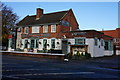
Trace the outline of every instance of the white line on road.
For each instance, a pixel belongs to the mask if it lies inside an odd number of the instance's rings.
[[[3,72],[6,71],[6,72],[9,71],[7,72],[12,71],[23,71],[21,70],[28,71],[35,71],[39,70],[37,71],[43,70],[41,71],[46,70],[61,70],[58,68],[54,68],[56,69],[16,69],[6,70],[2,70]]]
[[[35,74],[24,74],[12,75],[10,76],[37,76],[50,75],[75,75],[79,74],[77,75],[84,74],[95,74],[95,72],[63,72],[59,73],[47,73]]]

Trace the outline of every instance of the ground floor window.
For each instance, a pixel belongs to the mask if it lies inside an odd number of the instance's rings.
[[[25,47],[23,48],[28,48],[28,40],[25,40]]]
[[[31,41],[31,48],[34,48],[34,42],[36,41],[32,40]]]
[[[39,46],[39,43],[38,45],[39,41],[40,40],[36,40],[36,48],[40,47]]]
[[[105,47],[104,45],[105,50],[112,50],[112,43],[109,39],[109,41],[105,41]]]
[[[75,44],[78,45],[84,45],[85,43],[85,39],[83,38],[79,38],[75,39]]]
[[[44,39],[43,42],[43,48],[47,48],[47,39]]]
[[[51,39],[51,48],[55,48],[55,39]]]

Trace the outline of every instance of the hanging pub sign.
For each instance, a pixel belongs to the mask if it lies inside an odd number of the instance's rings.
[[[8,34],[8,39],[12,38],[12,37],[11,33],[9,36]]]

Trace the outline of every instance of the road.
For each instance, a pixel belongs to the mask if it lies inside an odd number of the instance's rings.
[[[2,80],[8,79],[15,80],[31,80],[35,79],[39,80],[52,79],[70,79],[72,80],[82,78],[97,78],[95,79],[102,78],[114,78],[118,79],[119,77],[120,68],[117,66],[120,66],[120,64],[118,64],[120,60],[120,56],[116,56],[100,58],[91,59],[83,60],[71,60],[68,62],[66,62],[62,60],[53,59],[41,58],[28,57],[18,56],[7,55],[3,55],[2,58]]]

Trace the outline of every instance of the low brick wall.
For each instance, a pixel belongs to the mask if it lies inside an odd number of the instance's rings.
[[[14,52],[2,52],[2,55],[11,55],[20,56],[24,56],[37,57],[47,58],[60,59],[64,59],[64,55],[58,55],[50,54],[52,55],[45,53],[46,54],[41,54],[37,53],[39,54],[29,53],[22,53],[16,52],[18,53]]]

